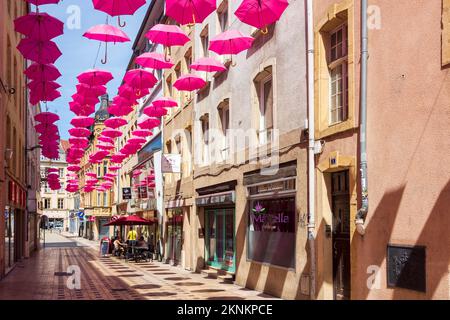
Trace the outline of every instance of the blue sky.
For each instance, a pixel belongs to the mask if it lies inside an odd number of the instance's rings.
[[[48,103],[48,111],[55,112],[60,116],[61,120],[57,123],[59,127],[61,139],[69,139],[70,120],[75,116],[69,109],[69,104],[71,97],[76,91],[77,75],[82,72],[93,67],[98,50],[99,42],[82,37],[83,33],[92,26],[106,23],[106,13],[95,10],[91,0],[65,0],[56,5],[47,5],[39,7],[41,12],[46,12],[64,22],[65,26],[64,35],[54,39],[63,54],[55,63],[62,75],[57,81],[60,85],[61,98]],[[114,79],[106,85],[111,99],[116,95],[132,53],[131,48],[151,0],[147,0],[147,4],[139,9],[134,16],[125,16],[121,18],[128,24],[122,29],[132,41],[126,43],[108,44],[108,63],[104,65],[99,61],[104,57],[104,42],[97,59],[96,68],[107,70],[113,74]],[[78,10],[80,14],[80,29],[68,26],[76,26],[74,15]],[[117,18],[109,17],[109,23],[117,27]],[[45,111],[45,105],[42,105],[42,110]]]

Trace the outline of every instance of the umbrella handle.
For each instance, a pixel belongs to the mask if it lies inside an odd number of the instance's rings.
[[[123,24],[121,24],[121,20],[119,15],[118,18],[118,25],[123,28],[124,27],[126,26],[126,21],[123,21]]]
[[[266,26],[265,28],[260,30],[260,32],[264,35],[266,35],[268,32],[268,27]]]
[[[108,60],[107,59],[108,45],[106,41],[105,44],[105,55],[104,59],[101,60],[102,65],[103,64],[106,64]]]
[[[166,47],[165,54],[165,61],[168,62],[170,61],[170,47]]]
[[[233,55],[231,55],[231,66],[234,67],[238,64],[234,61],[233,60]]]
[[[196,22],[195,15],[195,13],[192,14],[193,22],[194,23],[190,23],[189,22],[188,27],[192,27],[195,26]]]

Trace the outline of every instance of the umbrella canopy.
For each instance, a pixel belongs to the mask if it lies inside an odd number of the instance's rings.
[[[122,163],[125,158],[127,158],[127,155],[119,152],[120,153],[117,153],[111,156],[111,162],[116,163]]]
[[[107,93],[107,90],[105,86],[99,86],[101,85],[93,86],[89,86],[91,85],[81,83],[81,84],[76,85],[77,93],[85,96],[98,97]]]
[[[49,4],[57,4],[61,1],[59,0],[26,0],[27,2],[37,6]]]
[[[101,135],[96,139],[103,142],[108,143],[114,144],[114,140],[111,138],[104,136]]]
[[[141,69],[128,70],[124,77],[124,81],[131,87],[138,90],[142,90],[152,88],[157,82],[157,80],[155,76],[149,71]]]
[[[157,24],[149,30],[145,36],[152,42],[155,43],[170,47],[171,46],[183,46],[190,41],[189,37],[182,31],[180,27],[173,25]]]
[[[129,226],[136,225],[149,225],[153,224],[157,221],[155,220],[147,220],[138,216],[134,215],[130,216],[126,216],[120,217],[104,225],[105,226],[113,226],[115,225],[120,226],[125,225]]]
[[[119,96],[123,101],[127,100],[129,104],[135,104],[136,100],[136,99],[140,98],[149,94],[150,90],[148,89],[141,90],[137,90],[134,88],[125,83],[119,87],[118,92]]]
[[[55,62],[62,54],[55,42],[51,41],[43,41],[30,38],[24,38],[18,44],[17,48],[23,56],[25,58],[38,63],[43,64],[50,64]]]
[[[254,38],[249,36],[246,36],[237,30],[229,30],[219,34],[210,41],[209,50],[214,52],[220,55],[229,54],[237,54],[241,52],[250,48],[253,44]]]
[[[169,59],[170,60],[166,60],[166,58],[163,54],[154,52],[148,52],[141,55],[136,58],[135,62],[143,67],[148,68],[159,70],[164,69],[169,69],[173,67],[174,66],[173,62]]]
[[[79,103],[81,105],[93,105],[95,106],[99,101],[98,97],[87,96],[77,93],[71,96],[74,101]]]
[[[105,126],[113,129],[117,129],[127,124],[128,123],[126,119],[118,117],[113,117],[108,119],[104,121]]]
[[[42,124],[35,125],[35,129],[38,133],[43,134],[56,133],[58,132],[58,128],[57,126],[53,124],[41,123]]]
[[[89,145],[89,141],[87,138],[75,137],[71,137],[73,138],[69,138],[69,142],[72,146],[80,148],[85,148]]]
[[[152,104],[156,107],[168,108],[173,107],[178,107],[178,105],[177,101],[171,98],[163,97],[164,98],[160,98],[153,101]]]
[[[69,103],[70,109],[70,110],[78,116],[88,116],[95,112],[95,105],[91,105],[87,104],[82,105],[79,103],[74,101]]]
[[[114,78],[111,72],[98,69],[90,69],[78,75],[77,78],[80,83],[82,83],[86,84],[90,86],[103,85],[105,85]]]
[[[87,172],[86,175],[87,176],[94,178],[97,178],[97,174],[92,172]]]
[[[107,63],[107,43],[110,42],[116,43],[129,42],[130,40],[128,36],[124,32],[119,29],[115,27],[110,25],[103,24],[101,25],[97,25],[92,27],[83,34],[83,36],[89,39],[93,40],[97,40],[105,43],[105,56],[102,61],[102,65]]]
[[[85,128],[75,127],[77,128],[73,128],[69,129],[69,134],[74,137],[89,137],[91,133],[91,131],[86,128]]]
[[[138,123],[139,128],[144,129],[152,129],[160,125],[162,123],[156,118],[151,117],[144,115],[139,118]]]
[[[29,82],[27,86],[31,91],[33,94],[37,94],[40,96],[44,96],[53,91],[61,87],[59,84],[53,81],[48,81],[50,82],[34,80],[30,82]]]
[[[55,90],[50,90],[52,91],[46,91],[42,93],[40,92],[30,92],[30,102],[32,105],[36,105],[37,104],[41,101],[53,101],[60,97],[61,97],[61,93],[59,91]]]
[[[127,143],[134,145],[142,144],[146,142],[147,140],[143,138],[132,138],[128,139]]]
[[[117,171],[121,169],[121,166],[111,166],[107,168],[109,169],[107,170],[112,171]]]
[[[117,138],[122,136],[124,134],[119,130],[115,129],[111,129],[107,128],[109,129],[104,129],[101,134],[102,135],[111,138]]]
[[[89,127],[94,124],[95,120],[95,119],[90,117],[84,116],[78,116],[74,118],[73,118],[70,123],[72,125],[75,127]]]
[[[188,75],[184,75],[177,79],[173,85],[177,90],[182,91],[192,91],[197,90],[205,86],[207,82],[200,77],[192,74],[186,74]]]
[[[70,165],[72,166],[68,166],[67,169],[68,171],[77,172],[81,170],[81,167],[77,165]]]
[[[28,78],[32,80],[45,81],[53,81],[57,79],[61,76],[61,74],[57,68],[52,64],[44,64],[32,63],[24,72],[24,73]]]
[[[141,7],[146,4],[146,0],[135,0],[131,1],[127,0],[93,0],[94,8],[100,11],[102,11],[112,16],[119,16],[118,20],[119,26],[124,27],[126,23],[121,24],[120,19],[120,15],[132,15]]]
[[[50,40],[63,34],[64,24],[63,22],[45,13],[36,12],[32,12],[28,14],[20,17],[14,20],[15,31],[16,31],[30,38],[43,41]]]
[[[44,123],[54,123],[59,120],[60,120],[60,118],[57,114],[50,112],[42,112],[36,115],[35,115],[34,119],[39,122]]]
[[[172,18],[182,25],[189,24],[202,23],[210,14],[216,10],[216,0],[166,0],[166,15]]]
[[[281,16],[288,6],[289,4],[287,0],[244,0],[234,14],[238,17],[238,19],[247,24],[260,29],[264,29],[268,26],[277,21],[278,21]],[[266,29],[263,33],[267,33]]]
[[[130,106],[123,106],[123,107],[116,105],[112,105],[108,108],[108,112],[113,115],[117,117],[120,117],[125,116],[129,114],[135,110]]]
[[[133,131],[132,130],[132,135],[138,137],[146,137],[151,136],[154,134],[149,130],[138,129]]]
[[[153,105],[147,106],[149,107],[144,108],[143,113],[148,116],[153,117],[161,117],[167,115],[168,111],[164,108],[158,107],[154,107]]]
[[[97,144],[97,148],[101,150],[107,151],[111,150],[115,148],[114,144],[109,144],[103,143],[101,144]]]
[[[191,69],[199,71],[212,72],[219,72],[227,70],[225,66],[220,62],[213,58],[201,58],[197,60],[192,64],[191,65]]]

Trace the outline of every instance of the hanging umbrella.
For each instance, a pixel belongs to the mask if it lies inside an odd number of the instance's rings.
[[[24,72],[24,73],[30,80],[47,81],[53,81],[57,79],[61,76],[61,74],[57,68],[52,64],[44,64],[32,63]]]
[[[121,169],[121,167],[119,166],[112,166],[108,167],[108,170],[111,171],[117,171]]]
[[[190,41],[189,37],[182,31],[180,27],[173,25],[158,24],[153,27],[147,32],[146,36],[151,42],[155,43],[160,44],[167,47],[174,46],[183,46]]]
[[[155,76],[149,71],[141,69],[128,70],[124,77],[124,81],[131,87],[139,91],[140,91],[151,88],[157,83],[157,80]]]
[[[132,132],[132,136],[141,137],[146,137],[151,136],[154,134],[149,130],[138,129],[133,131]]]
[[[39,122],[44,123],[53,123],[59,120],[60,120],[60,118],[57,114],[50,112],[42,112],[36,115],[35,115],[34,119]]]
[[[56,133],[58,132],[58,128],[57,126],[53,124],[42,123],[34,126],[36,131],[41,134]]]
[[[69,129],[69,134],[74,137],[88,137],[91,135],[91,131],[86,128],[85,128],[75,127],[77,128],[73,128]]]
[[[81,170],[81,167],[77,165],[70,165],[72,166],[68,166],[67,169],[68,171],[77,172]]]
[[[41,64],[45,64],[54,63],[62,54],[55,42],[51,41],[42,41],[30,38],[23,38],[18,44],[17,48],[23,56],[24,58]]]
[[[109,129],[104,129],[101,134],[102,135],[111,138],[117,138],[122,136],[124,134],[119,130],[115,129],[111,129],[107,128]]]
[[[167,113],[168,113],[166,109],[159,107],[155,107],[152,105],[149,106],[143,109],[143,113],[148,116],[151,117],[161,117],[167,115]]]
[[[113,115],[117,117],[127,116],[129,114],[135,110],[130,106],[126,106],[122,107],[118,105],[113,104],[108,108],[108,112]]]
[[[210,41],[209,50],[214,52],[220,55],[231,54],[229,55],[238,54],[245,50],[249,49],[252,45],[254,38],[249,36],[246,36],[237,30],[229,30],[219,34]]]
[[[163,54],[154,52],[148,52],[141,55],[136,58],[135,62],[143,67],[148,68],[159,70],[164,69],[169,69],[173,67],[174,66],[173,62],[169,59],[170,60],[166,60],[166,58]]]
[[[75,94],[71,96],[74,101],[79,103],[81,105],[93,105],[95,106],[99,101],[98,97],[87,96],[76,93],[77,94]]]
[[[108,151],[109,151],[115,148],[114,144],[97,144],[97,148],[101,150]]]
[[[129,139],[128,139],[127,143],[134,145],[143,144],[146,142],[147,142],[147,140],[143,138],[131,138]]]
[[[78,75],[77,78],[80,83],[82,83],[86,84],[90,86],[105,85],[110,81],[113,79],[112,73],[110,72],[98,69],[90,69]]]
[[[202,23],[210,14],[216,10],[216,0],[166,0],[166,15],[172,18],[182,25],[191,24]]]
[[[14,20],[15,31],[20,33],[30,38],[43,41],[50,40],[63,34],[64,24],[63,22],[51,16],[46,13],[35,12],[31,12]]]
[[[261,29],[264,34],[268,33],[266,27],[279,20],[281,16],[288,6],[289,4],[287,0],[244,0],[236,11],[235,14],[241,21],[256,28]]]
[[[103,142],[108,143],[114,144],[114,140],[111,138],[104,136],[101,135],[96,139]]]
[[[112,117],[104,121],[105,126],[113,129],[117,129],[127,124],[128,123],[126,119],[118,117]]]
[[[53,81],[47,81],[49,82],[43,81],[33,80],[28,83],[27,87],[34,93],[38,93],[44,96],[44,95],[61,87],[59,84]]]
[[[172,98],[162,97],[164,98],[160,98],[153,101],[152,104],[156,107],[168,108],[173,107],[178,107],[178,103],[173,99]]]
[[[120,153],[117,153],[111,156],[111,162],[116,163],[122,163],[125,158],[127,158],[127,155],[119,152]]]
[[[105,86],[92,86],[85,84],[81,83],[81,84],[76,85],[77,93],[81,95],[93,97],[98,97],[107,93],[107,90]]]
[[[70,110],[78,116],[88,116],[95,112],[95,105],[90,105],[86,104],[82,105],[79,103],[74,101],[69,103]]]
[[[182,91],[192,91],[200,89],[206,85],[206,81],[201,78],[201,77],[191,74],[186,74],[188,75],[184,75],[177,79],[173,85],[177,90]]]
[[[129,42],[130,40],[128,36],[124,32],[117,28],[109,25],[104,24],[102,25],[97,25],[91,28],[86,32],[82,35],[85,37],[92,40],[97,40],[105,43],[105,58],[101,62],[106,65],[107,62],[107,46],[108,42],[118,43],[125,42]]]
[[[90,117],[84,116],[77,116],[72,119],[70,123],[72,125],[75,127],[89,127],[93,125],[95,121],[95,119]]]
[[[37,6],[49,4],[57,4],[62,0],[25,0],[29,3]]]
[[[85,148],[89,145],[89,141],[87,138],[77,137],[71,137],[73,138],[69,138],[69,143],[73,146],[81,148]]]
[[[57,98],[61,97],[61,93],[60,92],[56,90],[51,90],[53,91],[48,91],[43,94],[39,93],[30,92],[30,102],[32,105],[36,105],[41,101],[47,101],[47,102],[56,100]]]
[[[136,99],[138,99],[149,94],[150,90],[149,89],[145,89],[140,91],[132,87],[125,83],[119,87],[118,92],[120,98],[125,101],[126,100],[131,105],[136,103]]]
[[[95,178],[97,178],[97,174],[92,172],[87,172],[86,175],[87,176]]]
[[[126,23],[121,24],[120,20],[120,16],[125,15],[132,15],[140,8],[146,4],[146,0],[131,0],[133,1],[125,0],[93,0],[93,4],[95,9],[106,13],[113,17],[118,16],[118,22],[119,26],[124,27]]]
[[[149,117],[145,115],[139,118],[138,123],[139,128],[144,129],[152,129],[160,125],[162,123],[156,118]]]
[[[219,72],[227,70],[225,66],[220,62],[213,58],[201,58],[197,60],[192,64],[191,63],[191,68],[194,70],[200,71],[211,72]]]

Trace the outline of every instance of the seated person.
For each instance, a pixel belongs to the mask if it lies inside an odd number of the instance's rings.
[[[146,241],[145,241],[143,236],[141,236],[138,241],[137,244],[138,247],[147,247],[147,245]]]
[[[114,247],[114,252],[120,256],[124,251],[123,245],[124,245],[121,241],[120,237],[117,237],[114,241],[113,243]]]

